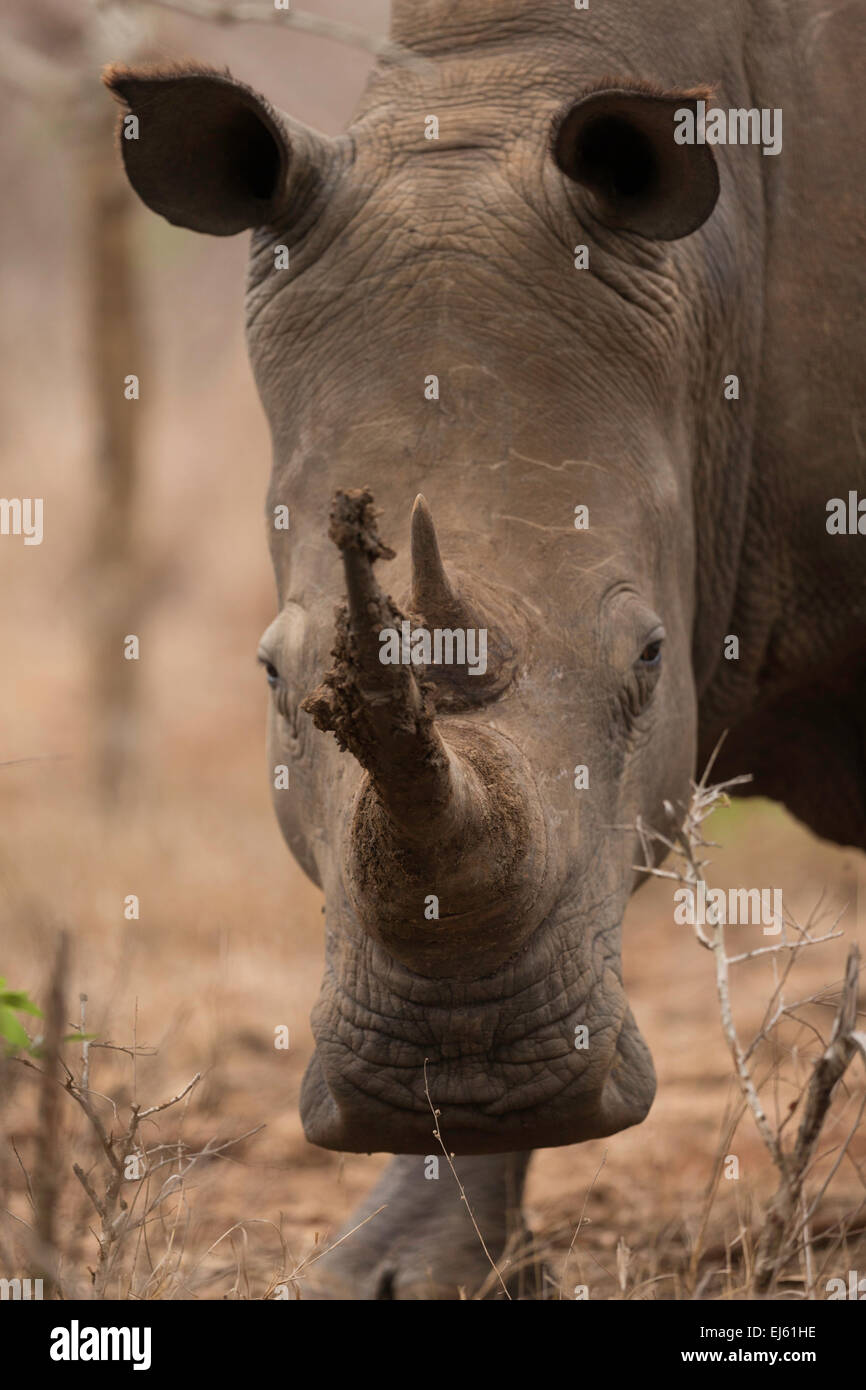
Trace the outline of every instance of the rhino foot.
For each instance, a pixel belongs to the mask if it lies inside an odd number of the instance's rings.
[[[503,1286],[488,1259],[445,1158],[439,1158],[439,1177],[426,1177],[424,1172],[436,1171],[428,1157],[405,1155],[395,1157],[370,1195],[348,1220],[343,1231],[354,1233],[313,1262],[301,1285],[302,1300],[457,1300],[463,1298],[504,1298]],[[517,1268],[527,1233],[519,1208],[529,1153],[462,1158],[454,1161],[472,1213],[512,1299],[538,1296],[539,1273],[531,1267]]]

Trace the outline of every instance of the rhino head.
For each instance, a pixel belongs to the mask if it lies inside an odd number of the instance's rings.
[[[722,389],[704,348],[713,314],[739,275],[724,209],[712,274],[697,231],[713,215],[720,187],[712,150],[675,141],[675,115],[701,94],[599,78],[603,59],[565,45],[548,54],[542,83],[527,47],[461,46],[459,34],[450,45],[420,44],[410,61],[380,63],[348,133],[332,141],[292,121],[231,76],[202,69],[110,71],[108,84],[138,119],[136,138],[120,138],[128,176],[145,203],[173,223],[221,236],[252,229],[247,308],[249,354],[274,441],[267,518],[280,607],[259,648],[272,692],[268,738],[276,812],[290,849],[326,895],[326,965],[301,1109],[308,1138],[330,1149],[424,1153],[431,1147],[431,1099],[456,1153],[485,1153],[569,1143],[612,1133],[643,1119],[655,1093],[654,1067],[623,992],[620,937],[624,908],[641,875],[637,820],[672,830],[671,809],[686,802],[697,751],[695,463],[703,444],[708,394]],[[452,655],[435,660],[437,631]]]

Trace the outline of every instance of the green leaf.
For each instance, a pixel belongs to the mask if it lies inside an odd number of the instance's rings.
[[[17,1011],[23,1011],[38,1017],[43,1017],[42,1012],[28,997],[25,991],[5,991],[0,993],[0,1005],[4,1004]]]
[[[31,1040],[11,1010],[0,1002],[0,1036],[6,1040],[8,1050],[12,1051],[21,1048],[29,1051],[31,1046]]]
[[[76,1032],[65,1035],[62,1040],[65,1043],[81,1041],[79,1042],[92,1041],[99,1035],[91,1034],[84,1034]]]

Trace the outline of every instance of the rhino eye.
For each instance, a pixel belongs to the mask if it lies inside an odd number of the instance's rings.
[[[641,669],[648,670],[656,669],[661,663],[661,655],[663,639],[660,637],[653,639],[645,645],[640,655],[638,663]]]
[[[259,655],[258,661],[264,668],[268,684],[273,690],[280,685],[281,679],[278,671],[271,661]]]

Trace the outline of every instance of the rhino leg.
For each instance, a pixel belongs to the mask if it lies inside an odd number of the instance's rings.
[[[396,1155],[370,1195],[348,1220],[337,1240],[385,1204],[381,1211],[330,1252],[315,1261],[301,1287],[301,1298],[316,1300],[456,1300],[464,1296],[504,1297],[444,1157],[440,1157],[438,1180],[424,1177],[431,1161],[419,1155]],[[458,1158],[455,1162],[468,1202],[492,1258],[496,1261],[512,1298],[536,1296],[537,1275],[533,1269],[515,1270],[526,1231],[519,1208],[530,1153]]]

